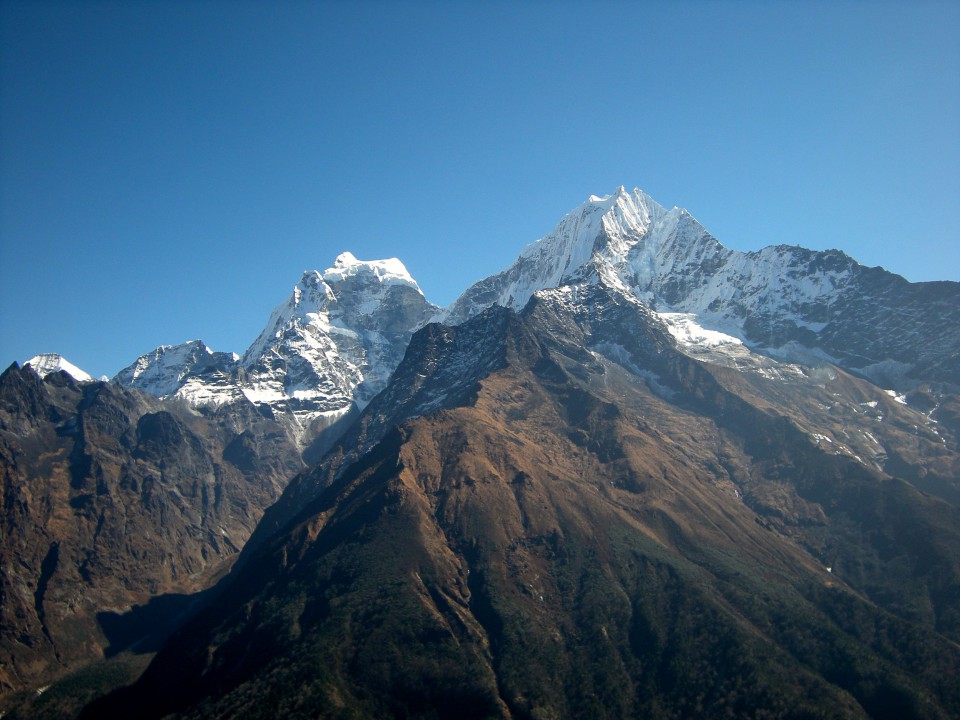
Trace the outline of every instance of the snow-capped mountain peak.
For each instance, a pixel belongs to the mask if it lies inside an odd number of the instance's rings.
[[[552,232],[524,248],[514,264],[502,272],[475,284],[444,312],[443,319],[452,323],[462,322],[494,303],[520,310],[537,291],[561,286],[571,282],[592,282],[602,278],[608,284],[625,290],[634,284],[633,277],[638,274],[650,274],[651,258],[682,225],[690,224],[706,234],[691,216],[677,208],[667,210],[639,188],[628,192],[622,185],[612,194],[601,197],[595,195],[566,215]]]
[[[614,241],[641,236],[646,233],[652,224],[664,216],[668,211],[638,188],[629,193],[622,185],[615,193],[601,197],[595,195],[566,215],[553,232],[529,245],[521,252],[520,257],[542,260],[551,255],[561,261],[558,268],[564,273],[571,273],[588,262],[595,252],[602,251],[603,247],[597,245],[598,234],[603,230],[613,242],[613,251],[627,252],[628,247]]]
[[[274,310],[264,330],[245,353],[241,362],[245,370],[243,393],[249,400],[288,407],[303,428],[322,416],[331,420],[347,411],[355,404],[362,407],[383,388],[402,356],[413,330],[428,320],[438,310],[426,301],[419,287],[398,259],[363,261],[344,251],[325,272],[309,271],[304,273],[289,299]]]
[[[600,282],[660,313],[685,313],[704,331],[719,332],[782,358],[791,356],[796,347],[804,357],[814,354],[861,373],[889,387],[910,388],[920,377],[960,382],[949,357],[960,350],[960,340],[955,334],[944,337],[940,329],[950,317],[960,319],[956,283],[910,283],[879,268],[865,268],[839,251],[814,251],[779,245],[752,252],[738,252],[724,247],[687,211],[676,207],[667,210],[638,188],[630,192],[621,187],[608,196],[593,196],[564,217],[551,233],[525,248],[510,267],[469,287],[441,316],[442,321],[457,325],[494,304],[520,310],[538,290]],[[919,309],[923,303],[936,303],[937,311]]]
[[[140,356],[134,363],[122,370],[112,380],[121,385],[139,389],[159,397],[164,397],[178,393],[190,377],[194,377],[213,372],[229,374],[240,358],[234,353],[215,352],[199,340],[192,340],[176,345],[162,345],[151,352]]]
[[[363,261],[344,251],[326,271],[305,270],[286,301],[275,307],[264,329],[241,357],[231,356],[232,363],[219,363],[218,372],[207,372],[211,363],[196,360],[211,352],[199,341],[159,349],[142,357],[114,379],[121,384],[135,386],[159,396],[177,395],[199,405],[215,406],[242,400],[269,407],[274,413],[290,417],[295,436],[309,441],[309,429],[316,424],[326,425],[348,412],[355,404],[362,407],[382,388],[401,359],[412,332],[437,312],[398,259]]]
[[[312,327],[326,334],[332,333],[348,334],[358,326],[376,325],[378,315],[389,314],[390,308],[384,305],[407,293],[402,288],[408,288],[423,299],[422,292],[401,261],[395,258],[369,261],[358,260],[351,252],[344,252],[337,257],[333,265],[322,273],[315,270],[305,271],[288,300],[275,308],[264,330],[244,354],[242,364],[247,367],[256,363],[292,328]]]
[[[35,356],[26,361],[23,365],[29,365],[42,379],[53,372],[64,371],[76,380],[80,382],[87,382],[95,380],[92,376],[68,361],[61,355],[53,353],[43,353]]]
[[[594,200],[595,196],[590,199],[599,207],[604,209],[603,220],[604,226],[610,233],[623,236],[632,233],[642,233],[654,222],[662,216],[667,210],[639,188],[635,188],[632,192],[626,190],[624,186],[620,186],[613,194]]]

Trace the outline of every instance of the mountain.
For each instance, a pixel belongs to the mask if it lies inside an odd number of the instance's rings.
[[[42,379],[52,373],[62,371],[67,373],[76,380],[80,382],[94,381],[93,377],[68,361],[59,354],[39,354],[26,361],[23,365],[29,365]]]
[[[239,399],[239,393],[233,392],[231,377],[239,359],[235,353],[214,352],[198,339],[173,346],[161,345],[152,352],[142,356],[114,377],[113,382],[124,387],[135,388],[158,397],[178,396],[198,405],[210,404],[215,406]]]
[[[942,329],[960,327],[960,282],[911,283],[880,268],[865,268],[839,250],[815,251],[778,245],[747,254],[725,248],[684,209],[666,209],[640,190],[629,192],[622,187],[609,197],[593,197],[566,216],[552,233],[525,248],[514,265],[469,287],[441,317],[454,325],[495,303],[520,311],[535,291],[600,279],[663,313],[693,313],[699,326],[734,336],[754,348],[775,356],[809,362],[823,360],[856,372],[886,387],[908,390],[926,381],[960,386],[960,334]]]
[[[42,380],[30,367],[11,366],[0,377],[0,587],[0,695],[24,688],[38,688],[92,661],[114,655],[152,633],[167,628],[189,602],[189,595],[209,586],[226,569],[247,540],[265,508],[278,497],[288,478],[302,467],[296,447],[279,425],[251,409],[246,417],[201,416],[181,401],[162,401],[141,392],[100,381],[79,382],[67,371],[47,372]]]
[[[247,370],[249,389],[245,394],[267,402],[275,402],[282,397],[299,412],[341,413],[353,403],[362,407],[385,386],[391,373],[401,359],[412,332],[434,314],[436,308],[427,302],[419,288],[399,260],[359,262],[349,253],[342,253],[327,272],[305,272],[289,301],[275,309],[266,328],[243,355],[242,364]]]
[[[725,249],[682,209],[666,210],[641,192],[621,189],[607,198],[592,197],[504,271],[474,285],[444,311],[429,304],[398,260],[360,262],[347,252],[327,272],[307,272],[243,357],[214,353],[198,342],[163,348],[120,374],[113,385],[73,383],[82,396],[129,398],[152,409],[82,436],[104,444],[107,459],[79,487],[141,471],[176,483],[162,497],[185,498],[190,479],[210,477],[196,447],[209,450],[211,466],[234,464],[249,483],[268,476],[280,497],[241,536],[244,548],[149,594],[145,607],[99,616],[95,631],[123,636],[116,648],[148,649],[133,629],[164,614],[176,628],[137,681],[119,690],[113,667],[98,662],[56,683],[39,698],[22,696],[2,708],[8,718],[72,716],[91,697],[82,717],[725,718],[950,718],[960,711],[960,357],[960,283],[912,283],[838,253],[776,247],[745,254]],[[9,474],[19,494],[50,486],[39,506],[51,517],[72,517],[71,468],[56,465],[79,441],[63,418],[81,413],[85,401],[38,400],[68,376],[28,374],[33,384],[11,383]],[[100,536],[88,531],[53,544],[54,523],[13,514],[8,568],[29,567],[7,636],[37,648],[57,613],[49,568],[60,569],[65,547],[86,548]],[[193,559],[208,521],[168,522],[198,502],[177,500],[156,529],[154,505],[105,484],[104,502],[145,509],[153,550]],[[145,550],[113,541],[117,559],[101,583],[129,583]],[[150,455],[142,445],[156,437],[176,439]],[[137,384],[167,398],[160,401],[123,386]],[[189,582],[203,594],[180,598]]]
[[[200,407],[229,404],[244,398],[286,420],[305,448],[325,429],[366,404],[386,385],[414,330],[433,320],[456,326],[494,303],[520,311],[536,291],[600,280],[638,299],[682,333],[695,327],[729,336],[766,355],[807,363],[825,362],[846,368],[889,388],[906,391],[931,382],[960,388],[960,338],[940,333],[942,325],[960,324],[960,283],[912,283],[879,268],[865,268],[841,252],[776,246],[747,254],[725,248],[684,209],[666,209],[639,189],[629,192],[622,187],[608,197],[594,196],[566,216],[552,233],[526,247],[512,266],[471,286],[449,307],[441,310],[430,304],[399,260],[360,261],[344,252],[327,271],[306,271],[289,299],[275,309],[263,331],[242,356],[213,352],[200,341],[158,348],[119,373],[113,381],[161,397],[178,396]],[[325,442],[307,456],[316,460]]]
[[[198,340],[175,346],[163,346],[140,358],[113,379],[119,385],[138,388],[160,397],[180,397],[199,407],[215,407],[246,400],[288,424],[305,447],[318,433],[358,407],[362,407],[383,388],[401,358],[413,331],[437,313],[399,260],[359,261],[351,253],[342,253],[326,272],[305,271],[289,299],[274,310],[265,328],[242,356],[213,352]]]
[[[265,508],[277,498],[286,482],[323,444],[312,443],[318,432],[367,402],[386,381],[403,352],[413,329],[436,312],[398,260],[363,262],[344,252],[325,273],[307,272],[245,355],[212,351],[200,340],[158,348],[122,370],[107,387],[57,355],[36,356],[25,369],[11,367],[0,382],[4,403],[0,410],[0,461],[6,510],[0,526],[0,555],[6,572],[0,594],[0,620],[4,628],[0,651],[0,695],[26,687],[41,687],[95,659],[116,654],[156,628],[164,629],[190,602],[189,595],[209,587],[245,543]]]
[[[263,520],[217,600],[172,637],[137,683],[89,706],[84,717],[164,716],[521,718],[600,717],[949,718],[960,712],[960,557],[957,435],[864,380],[836,368],[805,369],[740,350],[741,367],[690,356],[653,310],[603,281],[534,293],[521,312],[492,306],[458,326],[428,325],[417,333],[386,390],[371,402],[318,467],[295,478]],[[919,489],[910,476],[923,479],[936,493]]]

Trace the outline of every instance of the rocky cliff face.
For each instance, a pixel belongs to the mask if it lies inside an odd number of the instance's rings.
[[[300,468],[299,453],[281,427],[250,409],[246,417],[201,417],[182,402],[162,402],[148,395],[103,382],[78,383],[66,372],[52,372],[43,380],[29,368],[11,367],[0,376],[0,563],[0,690],[38,688],[68,671],[107,654],[113,654],[170,623],[173,605],[165,605],[157,618],[147,606],[159,596],[187,595],[208,586],[243,546],[266,507],[278,497],[288,477]]]

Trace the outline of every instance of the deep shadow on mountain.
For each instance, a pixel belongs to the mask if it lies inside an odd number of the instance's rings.
[[[104,656],[109,658],[125,650],[133,648],[138,652],[155,652],[178,625],[182,623],[185,616],[196,603],[198,598],[193,595],[172,593],[153,597],[143,605],[138,605],[123,613],[105,611],[97,614],[97,621],[109,644],[104,649]]]

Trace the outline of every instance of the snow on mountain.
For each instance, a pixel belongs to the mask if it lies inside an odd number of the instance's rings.
[[[402,262],[398,258],[370,261],[359,261],[349,252],[343,252],[336,259],[333,266],[323,273],[324,280],[330,283],[340,283],[350,277],[361,276],[365,274],[375,277],[381,286],[398,285],[404,285],[412,288],[422,293],[418,285],[408,272]]]
[[[444,321],[457,324],[495,304],[520,310],[535,292],[601,276],[618,286],[624,283],[617,278],[617,270],[625,265],[627,254],[637,241],[652,234],[657,241],[664,232],[650,233],[652,228],[663,225],[669,213],[639,189],[630,194],[622,186],[614,195],[602,197],[594,196],[564,217],[553,232],[523,249],[517,261],[507,269],[473,285],[441,314]]]
[[[193,340],[177,345],[163,345],[140,357],[132,364],[118,373],[113,381],[127,387],[133,387],[159,397],[164,397],[177,394],[186,395],[189,399],[192,394],[179,392],[188,384],[190,379],[201,375],[214,373],[229,374],[237,363],[238,357],[235,353],[214,352],[199,340]]]
[[[612,196],[594,196],[567,215],[552,233],[526,247],[511,267],[472,286],[445,311],[443,317],[453,323],[460,322],[494,303],[520,310],[536,291],[570,284],[602,282],[632,296],[660,312],[694,313],[713,326],[726,328],[738,335],[747,313],[729,312],[744,296],[752,299],[752,306],[783,305],[786,299],[802,303],[818,296],[825,283],[832,289],[838,280],[838,272],[793,281],[785,271],[794,248],[767,248],[759,253],[739,253],[723,247],[687,211],[676,207],[667,210],[638,188],[631,193],[621,186]]]
[[[322,273],[315,271],[305,272],[289,299],[275,309],[265,329],[244,354],[241,363],[247,374],[244,392],[249,399],[270,402],[285,397],[314,411],[340,410],[355,402],[362,407],[383,388],[401,358],[412,332],[436,312],[399,260],[358,261],[351,253],[342,253],[333,266]]]
[[[567,215],[552,233],[526,247],[510,267],[469,287],[439,318],[455,325],[495,304],[520,310],[538,290],[583,283],[604,283],[662,313],[684,313],[699,329],[726,334],[754,348],[789,358],[798,353],[809,358],[809,351],[888,385],[908,387],[924,379],[960,383],[960,371],[952,360],[960,351],[960,334],[941,330],[960,326],[960,283],[911,283],[879,268],[865,268],[839,250],[817,251],[782,245],[745,253],[724,248],[686,209],[666,209],[639,189],[629,192],[620,186],[611,196],[593,197]],[[706,343],[714,337],[700,333]]]
[[[715,308],[737,290],[719,270],[725,268],[734,257],[745,255],[724,248],[686,211],[675,207],[668,210],[638,188],[631,192],[620,186],[611,196],[594,196],[567,215],[552,233],[526,247],[515,263],[505,270],[473,285],[445,311],[444,317],[452,322],[461,322],[491,304],[498,304],[520,310],[536,291],[581,282],[602,282],[644,301],[656,309],[673,312],[702,312],[711,307]],[[763,257],[758,261],[749,260],[737,268],[740,275],[758,265],[762,279],[769,274],[769,258]]]
[[[142,389],[160,397],[178,396],[200,406],[223,405],[244,399],[291,418],[300,437],[317,421],[325,426],[355,406],[363,407],[384,386],[401,358],[413,331],[438,312],[436,307],[427,302],[417,284],[397,258],[362,262],[346,251],[325,272],[305,271],[288,299],[274,309],[263,331],[241,357],[213,352],[199,341],[162,347],[142,357],[115,377],[114,382]]]
[[[686,345],[713,347],[728,345],[742,345],[742,341],[737,338],[715,330],[709,330],[696,323],[696,316],[692,313],[658,313],[659,318],[665,322],[669,331],[681,346],[688,346]]]
[[[327,425],[356,407],[362,408],[384,387],[402,358],[413,331],[433,320],[456,326],[496,304],[520,311],[538,291],[601,284],[658,316],[683,351],[706,360],[765,369],[772,362],[834,363],[865,375],[885,387],[908,389],[921,381],[944,381],[960,386],[960,332],[960,283],[911,283],[879,268],[865,268],[838,250],[812,251],[798,247],[774,246],[746,254],[723,247],[687,210],[663,207],[644,192],[620,187],[611,196],[593,196],[562,219],[553,232],[524,248],[512,266],[471,286],[443,311],[430,304],[399,259],[362,261],[346,251],[326,271],[305,271],[288,299],[272,312],[266,327],[242,356],[213,352],[199,341],[161,347],[137,360],[113,380],[163,397],[173,395],[201,406],[218,406],[244,400],[289,418],[301,440],[311,427]],[[749,358],[759,351],[768,358]]]
[[[96,380],[92,376],[68,361],[59,354],[51,353],[45,353],[36,355],[25,362],[24,365],[29,365],[41,378],[45,378],[49,374],[54,372],[63,371],[67,373],[79,382],[87,382]]]

